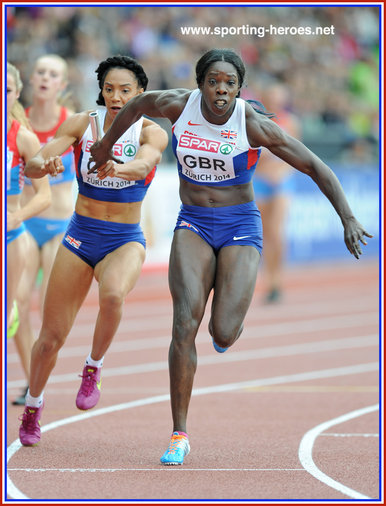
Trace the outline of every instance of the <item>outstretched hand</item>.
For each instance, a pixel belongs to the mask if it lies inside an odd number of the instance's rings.
[[[60,156],[54,156],[44,160],[41,166],[42,173],[50,175],[54,177],[61,173],[65,170],[62,160]]]
[[[96,170],[92,170],[92,172],[97,172],[96,177],[101,180],[105,179],[107,177],[112,177],[110,178],[116,177],[119,173],[119,169],[117,164],[112,160],[108,160],[107,163],[102,166],[101,166]]]
[[[362,225],[354,218],[352,218],[345,224],[344,229],[344,237],[345,243],[350,253],[354,255],[358,259],[362,252],[360,242],[364,245],[368,245],[364,237],[372,238],[373,236],[366,232]]]
[[[97,172],[99,168],[104,167],[108,160],[112,160],[118,163],[123,163],[114,157],[112,151],[107,149],[103,146],[102,139],[94,143],[90,148],[90,152],[91,154],[89,163],[90,167],[88,173]],[[93,162],[92,168],[90,162]]]

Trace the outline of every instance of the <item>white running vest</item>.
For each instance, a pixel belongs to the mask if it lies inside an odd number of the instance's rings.
[[[201,101],[202,95],[200,90],[196,89],[191,93],[184,109],[172,128],[173,135],[172,142],[173,151],[177,159],[179,177],[194,184],[212,186],[226,186],[244,184],[251,181],[262,148],[251,148],[247,138],[245,112],[245,100],[237,98],[235,108],[231,116],[225,124],[217,125],[209,123],[203,116],[201,112]]]
[[[102,201],[119,202],[133,202],[142,201],[154,177],[156,170],[155,166],[145,179],[134,181],[128,181],[118,177],[108,177],[102,180],[98,179],[94,173],[88,174],[88,163],[90,156],[90,147],[93,143],[90,124],[85,131],[79,145],[75,147],[74,151],[75,157],[76,175],[78,183],[79,193],[87,197]],[[114,156],[125,162],[133,160],[140,146],[139,141],[141,133],[143,121],[143,116],[137,121],[114,143],[113,150]],[[106,112],[106,109],[98,110],[101,124],[103,125]]]

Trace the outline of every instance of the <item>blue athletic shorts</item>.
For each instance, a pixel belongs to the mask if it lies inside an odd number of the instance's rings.
[[[9,244],[23,233],[26,229],[24,223],[24,222],[20,225],[21,226],[17,228],[9,231],[7,229],[7,245]]]
[[[232,206],[220,207],[207,207],[184,205],[181,206],[176,225],[174,230],[181,229],[187,229],[191,230],[197,234],[213,247],[216,253],[225,246],[248,245],[255,247],[261,254],[263,243],[262,223],[260,213],[254,201]]]
[[[48,242],[54,237],[59,234],[64,234],[69,223],[69,219],[53,219],[38,217],[34,217],[25,221],[25,224],[28,231],[32,236],[40,248],[47,242]]]
[[[294,183],[292,175],[287,176],[283,180],[276,184],[273,183],[260,176],[255,173],[253,180],[253,186],[256,198],[263,200],[270,199],[280,194],[288,194],[294,191]]]
[[[62,244],[93,268],[107,255],[121,246],[130,242],[138,242],[146,248],[146,243],[144,235],[139,223],[135,224],[130,224],[104,221],[84,216],[74,213],[71,219],[62,241]]]

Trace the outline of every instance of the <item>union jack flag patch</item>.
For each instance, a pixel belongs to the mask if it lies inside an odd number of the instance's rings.
[[[229,139],[233,139],[237,138],[237,131],[229,130],[221,130],[221,137]]]
[[[197,233],[198,231],[198,229],[196,227],[189,223],[183,220],[181,220],[181,222],[179,224],[180,227],[185,227],[194,229]]]
[[[77,249],[79,249],[79,248],[82,243],[80,240],[77,240],[72,237],[68,234],[65,237],[65,241],[69,243],[69,244],[73,246]]]

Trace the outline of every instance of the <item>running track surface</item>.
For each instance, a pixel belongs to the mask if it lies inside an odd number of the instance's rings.
[[[266,305],[262,304],[263,280],[261,273],[242,337],[224,355],[214,352],[207,330],[209,314],[205,315],[197,337],[198,366],[190,408],[188,430],[192,449],[183,466],[169,468],[160,465],[159,458],[167,447],[171,432],[167,359],[172,316],[166,269],[145,269],[136,287],[127,299],[120,328],[105,359],[102,376],[102,396],[97,407],[87,413],[76,410],[75,399],[85,358],[89,351],[97,309],[97,292],[94,284],[60,355],[45,392],[45,407],[42,419],[42,440],[37,447],[21,447],[18,438],[19,417],[23,409],[9,404],[25,384],[13,342],[8,342],[6,419],[7,449],[7,487],[4,491],[9,499],[59,501],[198,501],[316,501],[380,500],[382,486],[380,482],[379,339],[379,272],[377,263],[349,258],[345,263],[293,267],[285,273],[285,297],[280,304]],[[38,333],[40,322],[35,301],[33,313],[34,328]]]

